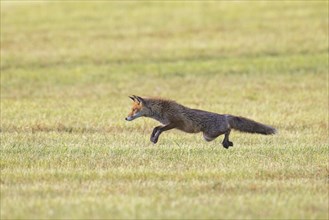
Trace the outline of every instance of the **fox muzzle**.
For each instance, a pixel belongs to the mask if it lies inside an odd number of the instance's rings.
[[[137,113],[131,116],[126,117],[125,120],[130,121],[131,121],[137,118],[143,116],[139,113]]]
[[[125,118],[125,120],[130,121],[132,121],[134,118],[131,116],[129,116]]]

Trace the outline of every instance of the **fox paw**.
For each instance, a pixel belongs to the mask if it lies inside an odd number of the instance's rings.
[[[223,147],[227,149],[231,146],[233,147],[233,142],[229,141],[226,141],[222,143]]]
[[[150,141],[155,144],[157,143],[158,139],[159,138],[155,136],[151,136]]]

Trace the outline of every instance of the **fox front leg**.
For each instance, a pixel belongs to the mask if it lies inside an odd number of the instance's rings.
[[[155,141],[155,139],[157,133],[160,128],[162,128],[162,126],[158,126],[154,128],[151,135],[150,140],[152,142],[155,144],[157,141],[158,137],[157,137]],[[159,134],[157,135],[158,136],[159,136]]]
[[[168,130],[175,128],[177,126],[174,124],[167,124],[169,125],[162,126],[158,126],[154,128],[152,133],[151,136],[150,140],[155,144],[156,144],[161,133]]]

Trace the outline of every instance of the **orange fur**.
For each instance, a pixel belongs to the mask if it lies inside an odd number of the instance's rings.
[[[142,103],[134,102],[133,102],[132,106],[131,111],[128,115],[128,116],[132,116],[138,112],[142,109]]]

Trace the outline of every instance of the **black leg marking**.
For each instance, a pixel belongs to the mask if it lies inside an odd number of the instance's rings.
[[[159,129],[163,126],[158,126],[154,128],[152,132],[151,137],[155,137],[153,136],[156,134],[158,130]]]
[[[233,142],[229,141],[229,139],[230,129],[229,131],[225,133],[225,136],[222,143],[223,147],[227,149],[231,146],[233,147]]]
[[[175,124],[170,124],[163,126],[159,126],[155,127],[151,135],[151,136],[150,140],[155,144],[156,144],[161,133],[168,130],[172,129],[176,127]]]
[[[158,130],[162,128],[162,126],[158,126],[154,128],[151,135],[150,140],[152,142],[155,144],[157,142],[159,134],[156,136],[156,134],[160,131]]]

